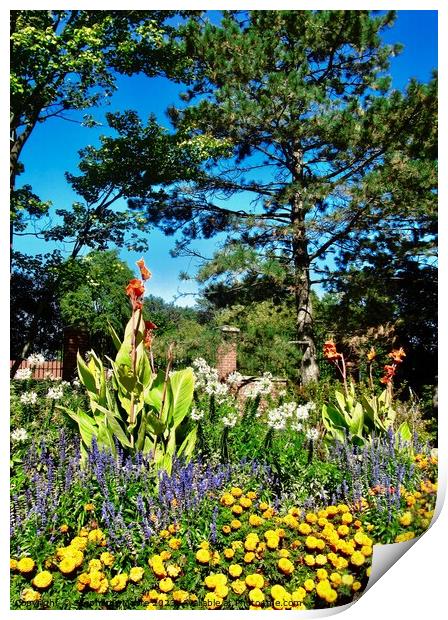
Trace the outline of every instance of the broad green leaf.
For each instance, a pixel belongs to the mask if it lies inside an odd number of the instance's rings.
[[[340,408],[343,413],[348,412],[349,407],[345,397],[341,392],[337,391],[335,391],[335,397]]]
[[[127,447],[131,447],[131,444],[118,420],[115,416],[113,412],[99,405],[96,406],[101,412],[105,414],[107,422],[108,427],[117,438],[123,446]]]
[[[86,364],[81,356],[78,351],[77,356],[77,365],[78,375],[81,381],[88,391],[94,394],[97,392],[95,378],[88,368]]]
[[[59,406],[59,408],[65,411],[74,421],[78,423],[79,428],[82,440],[87,447],[89,447],[93,437],[98,437],[98,427],[93,419],[89,415],[78,408],[76,413],[75,413],[67,408]]]
[[[363,409],[361,403],[357,403],[353,410],[352,415],[352,420],[350,424],[350,431],[353,435],[357,435],[362,436],[362,432],[364,424],[364,414]]]
[[[113,326],[109,323],[108,324],[109,332],[110,332],[114,345],[117,351],[118,352],[121,346],[121,341],[118,335]]]
[[[182,421],[189,411],[193,399],[194,383],[194,376],[192,368],[187,368],[183,370],[175,372],[171,375],[170,379],[173,401],[171,413],[171,419],[169,425],[175,429]]]
[[[181,445],[178,451],[179,456],[183,455],[187,459],[185,460],[190,460],[193,455],[194,449],[196,443],[197,437],[197,427],[195,426],[188,434]]]
[[[397,431],[397,432],[401,437],[403,441],[410,442],[412,438],[412,433],[410,428],[407,422],[405,420],[399,427]]]

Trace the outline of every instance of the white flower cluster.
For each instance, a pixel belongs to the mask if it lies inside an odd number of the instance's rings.
[[[214,395],[216,400],[217,404],[223,403],[226,399],[228,392],[228,385],[220,382],[218,377],[218,373],[216,369],[209,366],[203,358],[198,358],[193,361],[192,365],[194,370],[195,378],[195,385],[196,389],[202,390],[210,396]]]
[[[272,387],[272,374],[269,372],[265,372],[262,377],[258,379],[249,386],[246,392],[247,397],[256,398],[257,396],[261,396],[270,394]]]
[[[35,392],[24,392],[20,397],[20,401],[22,404],[29,405],[35,405],[37,401],[37,393]]]
[[[267,413],[267,425],[276,430],[284,430],[288,425],[292,430],[299,431],[304,427],[302,423],[309,418],[309,412],[315,408],[315,403],[309,402],[304,405],[299,405],[295,402],[289,402],[283,404]]]
[[[49,389],[46,395],[46,399],[58,400],[62,398],[63,396],[63,388],[62,384],[57,386]]]
[[[227,378],[227,383],[232,386],[235,386],[242,382],[243,378],[243,375],[236,371],[233,371]]]
[[[44,363],[45,359],[43,355],[39,354],[31,354],[27,359],[27,361],[30,367],[36,367]]]
[[[14,378],[18,380],[27,380],[31,378],[33,373],[31,368],[24,368],[22,369],[18,369],[15,374]]]
[[[319,431],[315,428],[310,428],[306,433],[306,438],[311,441],[313,441],[313,442],[317,440],[319,436]]]
[[[238,417],[236,413],[230,412],[227,416],[223,416],[222,419],[224,426],[229,427],[234,427],[238,420]]]
[[[204,418],[204,412],[195,408],[193,408],[190,413],[190,416],[193,421],[198,421]]]
[[[26,441],[28,439],[28,435],[27,431],[23,428],[19,428],[14,430],[11,434],[11,440],[18,443]]]

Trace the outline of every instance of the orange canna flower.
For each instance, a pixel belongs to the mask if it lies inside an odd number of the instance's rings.
[[[136,263],[140,270],[142,280],[145,281],[151,278],[151,273],[149,270],[145,265],[143,257],[136,262]]]
[[[395,363],[401,363],[406,355],[402,347],[398,348],[400,349],[395,349],[391,351],[388,355]]]
[[[151,349],[152,342],[153,338],[153,330],[158,328],[155,324],[150,321],[145,321],[144,343],[144,347],[148,349],[148,350]]]
[[[126,293],[128,296],[132,298],[132,297],[136,298],[141,297],[144,293],[145,289],[143,284],[141,280],[139,279],[132,279],[126,288]]]
[[[342,357],[340,353],[337,352],[335,343],[332,341],[327,341],[324,343],[323,350],[323,354],[325,358],[326,359],[331,362],[335,361],[340,358]]]

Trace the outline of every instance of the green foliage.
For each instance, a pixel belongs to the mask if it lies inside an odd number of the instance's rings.
[[[362,394],[359,400],[352,383],[346,395],[336,390],[334,394],[336,402],[331,404],[323,404],[322,409],[322,421],[331,439],[343,443],[347,438],[356,445],[361,446],[370,441],[373,435],[378,436],[384,434],[393,426],[396,416],[396,412],[393,408],[390,392],[387,388],[378,396],[373,393],[369,398]],[[412,435],[408,423],[404,421],[395,432],[400,435],[403,442],[410,442]]]
[[[116,452],[115,440],[127,451],[151,453],[155,466],[170,472],[174,455],[191,458],[196,438],[196,428],[183,423],[193,400],[194,379],[192,370],[188,368],[171,374],[160,372],[156,375],[152,372],[144,344],[144,324],[141,311],[137,311],[128,322],[122,342],[113,334],[118,350],[115,361],[110,360],[112,368],[112,388],[107,384],[104,365],[92,350],[87,365],[78,352],[78,375],[89,396],[91,415],[78,408],[77,412],[62,408],[79,425],[84,459],[94,437],[100,448]]]

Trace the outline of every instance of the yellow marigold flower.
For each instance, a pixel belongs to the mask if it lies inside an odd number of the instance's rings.
[[[337,507],[338,512],[341,514],[342,514],[350,512],[349,506],[341,503]]]
[[[290,545],[291,550],[292,549],[296,549],[300,547],[302,543],[301,542],[300,540],[296,539],[297,540],[292,541]]]
[[[318,554],[315,558],[315,561],[317,565],[322,566],[326,564],[327,562],[327,556],[326,556],[322,554]]]
[[[176,564],[170,564],[166,567],[166,571],[169,577],[175,578],[178,577],[181,571],[181,567]]]
[[[244,562],[249,563],[250,563],[254,560],[255,556],[255,553],[251,552],[247,552],[244,556]]]
[[[101,587],[102,582],[104,578],[104,573],[95,570],[89,573],[90,581],[89,586],[90,584],[90,588],[96,591]],[[117,579],[117,582],[121,581]]]
[[[254,500],[257,498],[257,493],[253,491],[248,491],[246,494],[246,495],[249,499]]]
[[[211,564],[214,565],[219,564],[220,560],[220,555],[218,551],[213,551],[211,559]]]
[[[243,494],[243,492],[241,488],[237,487],[232,487],[231,491],[230,492],[233,497],[238,498],[242,496]]]
[[[205,564],[211,561],[211,556],[210,552],[206,549],[200,549],[196,554],[196,560],[201,563]]]
[[[220,501],[221,505],[226,506],[231,506],[234,504],[235,500],[235,498],[229,493],[225,493],[220,499]]]
[[[189,597],[189,593],[187,591],[183,590],[177,590],[172,593],[172,597],[174,602],[180,604],[182,604],[188,601]]]
[[[317,512],[318,519],[319,518],[326,518],[328,515],[328,513],[326,509],[322,509]]]
[[[362,585],[359,581],[355,581],[352,586],[353,591],[359,591],[357,590],[361,589]]]
[[[171,549],[176,550],[180,548],[181,544],[181,540],[178,538],[172,538],[168,541],[168,545]]]
[[[158,593],[157,601],[157,605],[164,607],[167,604],[168,600],[168,595],[165,593]]]
[[[239,595],[243,594],[246,590],[246,583],[240,580],[234,580],[230,585],[230,586],[235,593]]]
[[[233,530],[236,530],[240,528],[242,524],[240,520],[237,519],[233,519],[230,524],[230,525]]]
[[[362,524],[362,522],[358,519],[353,522],[353,526],[357,528],[361,528]]]
[[[214,593],[218,596],[223,599],[228,595],[229,589],[226,585],[222,585],[220,584],[216,586]]]
[[[235,550],[242,549],[243,547],[244,546],[242,541],[238,540],[231,542],[231,547]]]
[[[320,527],[324,527],[328,522],[327,518],[321,517],[319,519],[318,517],[317,523]]]
[[[239,516],[240,515],[241,515],[243,511],[243,507],[241,505],[237,504],[236,504],[231,507],[231,509],[232,513]]]
[[[36,575],[32,581],[32,583],[35,587],[43,589],[46,588],[52,584],[53,578],[52,574],[48,571],[42,571]]]
[[[90,571],[98,570],[99,572],[102,568],[102,562],[98,559],[93,559],[91,560],[90,560],[88,565]]]
[[[303,602],[303,601],[307,595],[307,594],[306,590],[302,587],[297,588],[294,592],[293,590],[292,596],[291,596],[294,608],[296,608],[296,604],[299,603]]]
[[[84,510],[88,512],[94,511],[95,507],[93,503],[86,503],[84,506]]]
[[[332,517],[338,514],[338,508],[335,506],[331,505],[326,508],[327,514],[328,517]]]
[[[279,557],[284,558],[288,558],[290,555],[289,551],[286,549],[280,549],[278,553]]]
[[[152,603],[151,603],[147,605],[145,609],[148,610],[157,610],[157,606]]]
[[[41,599],[41,595],[37,592],[31,588],[25,588],[21,593],[21,599],[25,602],[37,602]]]
[[[304,582],[303,586],[307,592],[312,592],[315,587],[315,583],[312,579],[308,579]]]
[[[10,559],[10,570],[13,571],[17,570],[18,563],[17,560],[13,559]]]
[[[356,566],[360,566],[364,563],[366,558],[365,557],[360,551],[355,551],[351,556],[350,560],[352,564]]]
[[[325,579],[321,581],[316,585],[316,592],[320,598],[326,599],[328,595],[331,590],[331,586],[329,581]]]
[[[180,526],[177,524],[170,524],[168,528],[169,532],[172,534],[176,533],[178,530],[179,532]],[[173,501],[175,500],[172,500],[172,504],[173,506]]]
[[[168,560],[172,557],[172,553],[166,550],[162,550],[160,554],[161,560],[164,561]]]
[[[244,548],[248,551],[255,551],[257,547],[258,543],[259,542],[255,539],[251,538],[247,538],[244,543]]]
[[[99,587],[96,591],[99,594],[103,594],[107,592],[108,591],[109,583],[107,579],[105,578],[102,580],[101,581]]]
[[[342,523],[346,525],[347,525],[353,522],[353,517],[351,513],[349,512],[345,512],[342,514],[341,521]]]
[[[224,586],[227,582],[227,576],[221,573],[212,573],[206,577],[205,580],[205,585],[210,589],[214,589],[218,586],[220,585]]]
[[[307,522],[312,524],[316,522],[318,518],[316,514],[311,512],[312,513],[307,513],[305,518]]]
[[[250,525],[254,527],[257,527],[263,524],[264,523],[264,519],[255,514],[251,514],[248,520]]]
[[[261,511],[265,511],[269,508],[269,504],[263,501],[264,502],[260,502],[258,507]]]
[[[144,594],[142,598],[142,602],[151,602],[156,601],[159,595],[159,593],[157,590],[153,589],[148,592],[149,593]]]
[[[337,529],[338,534],[341,536],[346,536],[349,532],[350,531],[347,525],[340,525]]]
[[[286,535],[286,533],[284,529],[282,528],[277,528],[275,531],[275,532],[280,538],[284,538]]]
[[[278,535],[275,535],[268,537],[266,541],[266,546],[270,549],[276,549],[278,546],[280,542],[280,539]]]
[[[85,591],[86,585],[79,582],[77,582],[76,586],[76,590],[79,592]]]
[[[265,597],[261,589],[257,587],[256,587],[249,592],[249,598],[252,603],[262,603],[265,599]]]
[[[272,507],[267,508],[262,514],[263,517],[268,519],[273,517],[275,511],[274,510]]]
[[[347,559],[342,557],[338,557],[337,560],[337,562],[333,564],[338,570],[341,570],[348,567],[348,563]]]
[[[169,577],[167,577],[161,580],[160,580],[158,585],[160,590],[165,593],[169,592],[173,589],[174,585],[173,580]]]
[[[315,560],[314,556],[307,554],[304,558],[305,564],[310,567],[315,565]]]
[[[228,569],[229,574],[234,578],[240,577],[243,571],[242,567],[238,564],[231,564]]]
[[[89,532],[88,537],[88,541],[92,543],[101,544],[104,540],[105,542],[105,536],[101,529],[94,529]]]
[[[79,532],[79,536],[82,537],[88,537],[88,533],[89,533],[88,529],[86,527],[82,527]]]
[[[347,574],[346,574],[342,576],[342,584],[345,585],[350,586],[353,584],[354,580],[354,579],[353,575]]]
[[[69,526],[67,524],[63,524],[59,527],[59,531],[62,533],[66,533],[69,529]]]
[[[76,567],[76,563],[74,559],[70,557],[66,557],[59,563],[58,567],[60,571],[64,574],[68,574],[72,573],[75,569]]]
[[[326,569],[320,568],[316,570],[316,575],[319,580],[323,580],[328,578],[328,573]]]
[[[168,538],[170,536],[170,532],[166,529],[164,529],[160,531],[159,536],[163,539]]]
[[[91,577],[88,573],[84,572],[85,573],[81,573],[78,577],[78,582],[83,585],[89,585],[90,583]]]
[[[200,548],[205,549],[209,549],[209,547],[210,545],[208,541],[202,541],[199,546]]]
[[[226,548],[223,552],[225,558],[227,559],[231,559],[234,557],[235,553],[234,549],[230,548]]]
[[[360,550],[363,555],[367,557],[371,555],[372,555],[373,549],[372,551],[372,547],[366,545],[360,548],[362,549]]]
[[[335,572],[332,572],[330,576],[330,580],[335,586],[339,586],[342,582],[342,577],[339,573]]]
[[[325,600],[329,603],[334,603],[337,599],[337,593],[334,589],[330,589],[328,592],[326,598],[325,596]]]
[[[108,567],[112,567],[115,559],[113,555],[109,552],[104,552],[100,554],[100,559],[103,564]]]
[[[291,575],[294,571],[294,565],[289,559],[285,558],[281,558],[278,562],[277,565],[280,571],[286,575]]]
[[[144,569],[140,567],[134,567],[130,569],[129,578],[132,582],[137,583],[141,581],[143,577],[144,573]]]
[[[411,512],[405,512],[401,517],[399,520],[400,524],[403,526],[409,526],[412,522],[412,516]]]
[[[222,532],[225,534],[229,534],[231,531],[231,527],[228,525],[223,525],[222,528]]]
[[[298,530],[301,534],[306,535],[310,534],[312,530],[312,529],[309,524],[305,523],[300,523],[298,527]]]
[[[305,541],[305,543],[306,547],[312,550],[317,548],[318,544],[318,539],[317,539],[313,536],[308,536]]]
[[[245,496],[241,497],[239,501],[240,505],[244,508],[248,508],[252,506],[252,500],[247,497],[243,497]]]
[[[276,584],[271,587],[270,593],[272,598],[275,599],[279,600],[284,598],[284,597],[288,595],[287,591],[285,589],[282,585]]]
[[[17,568],[21,574],[28,574],[32,572],[33,571],[35,567],[35,563],[33,559],[29,557],[24,557],[19,560],[17,564]]]
[[[81,566],[83,562],[84,558],[84,556],[83,552],[77,549],[74,549],[69,552],[66,557],[73,560],[75,562],[75,566],[76,568]]]
[[[247,575],[245,581],[246,585],[250,588],[258,588],[260,589],[264,587],[264,580],[263,576],[257,573]]]
[[[210,592],[205,595],[204,600],[204,604],[207,609],[212,609],[210,610],[216,609],[222,606],[223,602],[223,599],[215,594],[214,592]]]

